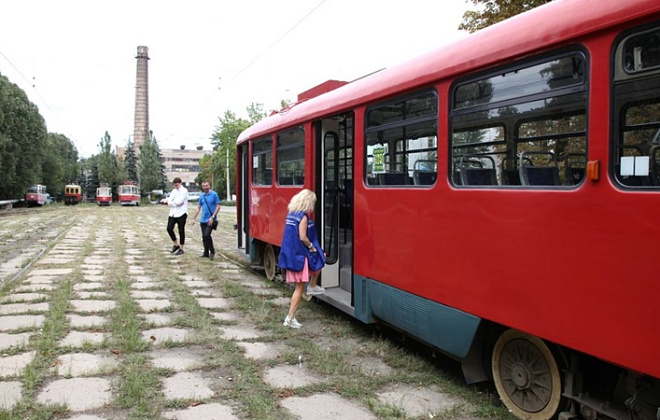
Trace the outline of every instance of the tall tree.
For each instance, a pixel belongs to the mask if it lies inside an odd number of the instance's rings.
[[[164,188],[165,184],[165,177],[161,160],[161,152],[157,140],[151,131],[150,135],[140,147],[139,159],[137,164],[140,187],[143,194],[147,194],[151,191]]]
[[[262,120],[266,115],[264,109],[264,105],[260,103],[256,103],[252,102],[246,109],[248,114],[250,126]],[[281,100],[282,109],[290,104],[290,100]]]
[[[120,157],[114,153],[112,154],[113,160],[113,164],[116,169],[115,179],[116,183],[115,188],[129,179],[128,177],[126,168],[124,160]]]
[[[257,103],[252,103],[246,108],[249,119],[239,118],[231,111],[225,111],[223,117],[219,118],[219,124],[216,128],[211,138],[211,142],[214,147],[214,152],[212,156],[208,158],[204,157],[200,163],[202,170],[196,180],[198,184],[202,179],[213,180],[214,184],[213,188],[222,197],[226,196],[227,186],[227,163],[229,163],[229,178],[230,186],[235,186],[235,171],[230,168],[235,168],[236,154],[236,140],[242,131],[263,119],[266,115],[263,108],[263,104]],[[230,195],[232,191],[230,187]]]
[[[96,160],[98,171],[99,182],[111,185],[116,183],[116,168],[114,154],[112,150],[112,144],[111,137],[106,130],[104,137],[101,140],[98,145],[99,152]]]
[[[487,27],[521,13],[550,2],[551,0],[469,0],[473,5],[479,7],[479,10],[473,11],[466,11],[463,16],[463,20],[458,29],[467,31],[471,33]]]
[[[89,158],[81,159],[80,164],[79,182],[84,192],[87,197],[95,197],[96,189],[100,184],[98,176],[98,170],[97,161],[98,155],[94,155]]]
[[[44,119],[39,113],[37,107],[29,101],[24,91],[0,74],[0,173],[2,173],[3,181],[0,185],[0,199],[11,199],[21,197],[32,183],[43,183],[42,166],[45,156],[47,130]]]
[[[135,153],[134,146],[133,142],[129,139],[126,144],[125,148],[124,159],[124,167],[126,171],[126,175],[127,179],[134,181],[137,183],[138,179],[137,162],[137,157]]]
[[[63,163],[62,160],[58,154],[58,146],[49,133],[46,142],[44,146],[46,154],[49,158],[43,160],[42,165],[43,183],[46,187],[48,192],[53,196],[62,196],[65,182]]]
[[[43,162],[42,169],[44,183],[51,195],[58,196],[63,194],[64,185],[71,182],[77,182],[78,174],[78,153],[74,144],[65,135],[53,133],[48,133],[45,146],[45,151],[46,157]]]
[[[160,163],[160,185],[158,189],[160,189],[164,191],[167,187],[167,183],[166,168],[165,166],[163,157],[159,147],[157,147],[157,156],[158,160]]]

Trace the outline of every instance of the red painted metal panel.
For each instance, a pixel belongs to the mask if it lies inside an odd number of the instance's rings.
[[[555,2],[479,32],[462,41],[349,84],[290,108],[286,113],[275,114],[240,134],[238,143],[305,122],[355,108],[354,269],[355,273],[595,356],[621,366],[660,378],[660,366],[656,355],[660,337],[657,327],[660,317],[657,302],[660,286],[655,273],[660,226],[656,215],[660,202],[660,194],[621,191],[613,186],[607,175],[610,129],[610,49],[615,36],[626,27],[624,23],[645,15],[644,21],[660,18],[660,3],[656,0],[576,0]],[[589,159],[601,161],[600,181],[586,183],[574,190],[473,190],[452,188],[446,175],[431,189],[366,188],[362,180],[364,156],[362,108],[372,101],[433,83],[439,89],[440,107],[438,149],[449,150],[447,137],[449,85],[454,78],[549,49],[578,42],[588,49],[590,62],[589,135]],[[288,200],[299,188],[251,188],[250,228],[254,237],[279,246]],[[439,153],[438,168],[448,168],[447,154]],[[312,167],[308,164],[306,180],[311,185]]]

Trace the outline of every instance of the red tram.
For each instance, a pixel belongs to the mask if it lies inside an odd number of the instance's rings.
[[[73,204],[79,204],[82,200],[82,190],[80,185],[74,184],[65,184],[64,199],[64,203],[68,205]]]
[[[134,183],[130,183],[127,181],[122,185],[118,186],[117,190],[118,198],[118,203],[123,206],[139,206],[141,199],[140,192],[138,188]]]
[[[27,192],[25,196],[25,201],[29,207],[38,206],[42,206],[47,203],[47,194],[45,185],[38,184],[34,184],[29,187]]]
[[[660,417],[660,304],[660,284],[654,273],[660,226],[657,214],[660,202],[660,5],[657,0],[575,0],[553,2],[491,27],[418,58],[349,83],[333,81],[300,95],[299,102],[245,130],[237,139],[238,244],[271,280],[279,270],[276,265],[288,201],[302,187],[316,191],[318,199],[315,217],[329,261],[321,276],[326,293],[317,297],[366,323],[385,322],[461,361],[468,383],[492,379],[504,404],[520,419],[655,419]]]
[[[110,206],[112,203],[112,195],[111,188],[106,184],[102,183],[99,188],[96,189],[96,201],[97,205],[102,206]]]

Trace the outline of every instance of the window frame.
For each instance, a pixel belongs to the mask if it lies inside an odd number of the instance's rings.
[[[397,162],[396,156],[404,156],[403,161],[412,154],[421,153],[435,154],[436,169],[439,146],[439,115],[441,107],[440,96],[434,86],[391,98],[371,105],[366,108],[364,118],[364,144],[363,181],[367,188],[431,188],[437,184],[437,169],[432,184],[415,184],[413,169],[415,162],[410,167],[408,162]],[[373,183],[369,177],[369,168],[372,164],[373,155],[369,154],[369,137],[375,133],[391,131],[430,123],[433,127],[433,137],[429,136],[396,140],[394,150],[390,151],[383,155],[383,165],[405,165],[401,172],[397,171],[396,174],[403,174],[404,183],[389,183],[385,184]],[[400,103],[416,98],[422,99],[426,96],[435,101],[435,111],[422,115],[417,115],[409,119],[402,119],[376,125],[369,125],[370,113],[376,110],[393,104]],[[414,149],[406,149],[404,142],[421,139],[429,139],[434,138],[435,145]],[[394,156],[395,163],[389,161]],[[377,174],[386,174],[387,170]],[[417,159],[417,161],[428,159]],[[398,147],[403,144],[403,148]]]
[[[634,38],[649,33],[660,31],[660,21],[656,21],[627,29],[617,36],[612,45],[610,61],[611,70],[610,89],[610,111],[611,129],[609,141],[609,159],[607,172],[613,185],[619,190],[651,193],[660,191],[660,166],[654,163],[655,152],[660,146],[660,142],[653,146],[653,140],[648,144],[652,146],[649,151],[649,171],[647,175],[630,183],[624,183],[623,175],[617,174],[617,169],[621,163],[620,158],[626,156],[626,152],[618,149],[628,147],[633,148],[637,146],[625,144],[625,134],[629,132],[641,131],[646,127],[651,130],[657,130],[655,135],[660,135],[660,118],[656,121],[639,124],[626,124],[627,111],[634,107],[657,98],[654,104],[660,107],[660,89],[652,89],[654,94],[658,91],[658,96],[640,94],[637,98],[630,96],[636,92],[644,92],[644,90],[634,87],[646,84],[652,85],[654,81],[660,81],[660,66],[631,71],[626,70],[625,61],[625,48],[627,43]],[[632,127],[632,130],[624,131],[627,127]],[[641,185],[634,185],[638,180]]]
[[[291,187],[299,187],[304,185],[306,176],[306,145],[305,130],[303,124],[289,129],[279,131],[276,136],[276,166],[277,170],[276,183],[278,186]],[[283,183],[282,174],[285,172],[281,169],[283,164],[293,164],[294,168],[291,179],[293,183]],[[302,132],[301,140],[293,142],[282,144],[283,135],[291,135],[291,138],[295,138],[298,132]],[[291,159],[283,160],[282,157],[288,157],[289,152],[298,150],[302,149],[302,153],[293,153],[302,155],[302,159]],[[302,170],[302,180],[298,182],[295,174]],[[302,161],[302,169],[295,169],[295,166]]]
[[[255,139],[251,141],[251,149],[250,147],[251,155],[251,185],[257,187],[268,187],[273,185],[273,166],[272,168],[273,160],[273,139],[271,135],[267,135]],[[260,183],[256,182],[256,174],[259,173],[266,178],[269,173],[270,175],[270,183]],[[256,171],[255,168],[261,168],[261,165],[254,167],[255,159],[256,157],[261,164],[267,165],[269,155],[270,157],[271,168],[266,167],[262,170]],[[264,148],[259,151],[257,146],[261,143],[270,143],[270,149]],[[261,158],[263,155],[263,163]]]
[[[520,177],[520,158],[519,145],[528,144],[533,145],[535,141],[551,141],[556,139],[576,137],[567,134],[581,134],[584,139],[583,144],[576,146],[584,148],[583,158],[585,167],[589,144],[588,128],[590,83],[590,57],[586,48],[577,44],[570,47],[545,53],[455,80],[450,87],[449,96],[450,101],[447,136],[448,158],[447,175],[452,186],[459,189],[472,189],[476,188],[499,189],[513,188],[520,189],[575,189],[583,185],[586,177],[583,175],[578,183],[569,183],[566,174],[563,180],[553,185],[525,185],[508,180],[509,173]],[[522,89],[520,95],[506,98],[492,103],[488,102],[457,108],[457,90],[464,86],[522,70],[546,65],[549,69],[552,62],[571,57],[581,58],[582,83],[563,85],[557,88],[526,93]],[[463,156],[473,156],[478,157],[499,156],[492,164],[495,174],[494,183],[463,185],[455,175],[457,168],[457,159]],[[584,115],[584,129],[576,132],[569,131],[529,137],[520,137],[520,126],[531,121],[551,121],[557,119],[563,119],[572,115]],[[551,107],[531,109],[519,114],[517,118],[508,118],[500,111],[509,107],[520,107],[537,102],[547,102],[555,98],[568,98],[580,95],[584,96],[584,106],[572,112],[553,112]],[[502,127],[504,138],[456,145],[454,139],[457,132],[466,133],[495,128]],[[498,110],[498,118],[491,120],[488,116],[479,118],[478,113],[491,113]],[[475,114],[474,122],[459,121],[463,124],[456,124],[457,119]],[[563,170],[557,165],[555,171],[563,174],[570,162],[562,160]],[[482,147],[494,149],[470,153],[468,149]],[[465,154],[457,154],[455,150],[466,149]],[[488,161],[483,167],[491,169]],[[571,104],[580,104],[575,99]]]

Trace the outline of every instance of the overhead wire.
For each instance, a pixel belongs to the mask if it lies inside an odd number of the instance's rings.
[[[2,56],[7,62],[20,76],[35,92],[43,104],[64,129],[66,130],[65,124],[61,121],[56,113],[52,109],[48,103],[37,88],[33,78],[32,83],[11,60],[0,50],[0,56]]]
[[[260,53],[233,76],[226,84],[230,84],[239,77],[248,69],[265,55],[277,45],[281,41],[317,10],[320,6],[324,4],[327,0],[321,0],[318,4],[286,31],[278,38]],[[206,103],[207,105],[215,96],[216,92],[214,94]]]

